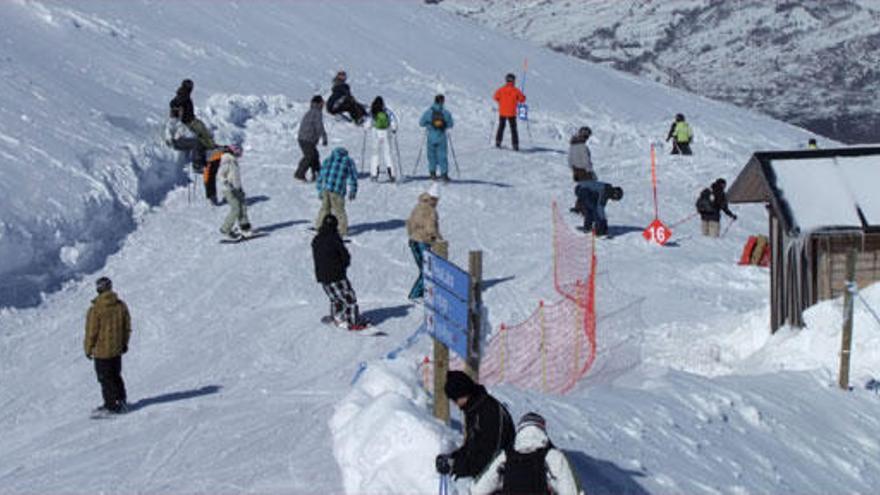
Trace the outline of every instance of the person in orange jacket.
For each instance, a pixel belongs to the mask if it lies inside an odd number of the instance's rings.
[[[506,84],[494,92],[494,100],[498,103],[499,117],[499,124],[496,136],[496,147],[500,148],[504,133],[506,121],[510,123],[512,147],[517,152],[519,148],[519,142],[517,128],[517,104],[526,102],[526,97],[515,85],[515,74],[509,73],[505,76]]]

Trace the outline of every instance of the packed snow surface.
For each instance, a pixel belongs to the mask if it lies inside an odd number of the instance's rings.
[[[418,2],[5,2],[0,5],[3,44],[0,126],[2,270],[8,293],[62,285],[33,307],[0,310],[0,492],[10,493],[436,493],[433,457],[461,442],[460,432],[431,418],[420,363],[431,350],[430,338],[416,334],[423,310],[405,300],[416,271],[406,246],[405,219],[428,184],[423,163],[414,171],[423,134],[415,122],[439,91],[457,120],[451,133],[460,172],[442,191],[438,215],[452,261],[464,266],[468,250],[483,250],[486,316],[491,327],[523,320],[552,289],[550,204],[556,199],[565,210],[574,199],[566,157],[568,136],[582,124],[593,128],[592,148],[599,178],[624,187],[624,200],[608,206],[613,237],[598,241],[597,316],[600,342],[626,342],[625,346],[600,346],[595,371],[568,395],[558,396],[504,386],[490,388],[517,416],[534,409],[547,417],[551,439],[567,453],[588,493],[872,493],[880,483],[880,396],[863,385],[877,374],[880,327],[860,300],[857,304],[851,392],[835,388],[840,301],[824,302],[807,312],[808,329],[768,333],[767,271],[734,265],[747,234],[766,232],[766,214],[760,206],[737,208],[740,218],[720,240],[703,238],[691,214],[698,191],[720,176],[731,179],[755,150],[794,148],[809,134],[779,122],[558,55],[490,32]],[[318,203],[313,185],[293,182],[297,126],[314,91],[325,93],[337,69],[346,68],[356,96],[365,102],[380,93],[401,117],[400,149],[408,181],[397,185],[363,181],[357,199],[348,203],[353,263],[348,275],[374,328],[358,335],[318,323],[328,304],[314,277],[309,241]],[[227,208],[209,206],[158,134],[169,99],[183,77],[194,78],[197,113],[213,127],[220,142],[243,141],[241,167],[252,223],[270,235],[235,245],[220,244],[218,230]],[[99,422],[87,417],[101,399],[92,366],[81,351],[84,318],[98,275],[108,275],[132,312],[134,332],[123,370],[133,411],[129,415]],[[521,153],[491,145],[494,120],[490,94],[528,56],[530,127],[521,126]],[[649,148],[658,145],[659,214],[674,232],[666,248],[647,244],[639,233],[653,219]],[[661,140],[677,111],[685,112],[697,132],[693,158],[670,159]],[[330,147],[345,146],[360,165],[364,130],[327,117]],[[880,308],[880,290],[875,286],[862,292],[867,305]],[[625,368],[613,367],[621,355],[637,357]]]

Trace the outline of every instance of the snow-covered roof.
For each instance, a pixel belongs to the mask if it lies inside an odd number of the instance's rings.
[[[880,182],[880,148],[876,147],[851,148],[782,152],[766,152],[756,153],[731,186],[729,196],[731,202],[738,203],[763,201],[770,202],[786,224],[786,230],[793,232],[803,232],[826,228],[861,228],[880,227],[880,195],[875,191]]]

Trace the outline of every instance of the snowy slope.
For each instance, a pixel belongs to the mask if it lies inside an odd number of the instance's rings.
[[[545,0],[444,0],[443,7],[559,51],[714,98],[761,111],[843,142],[876,142],[878,121],[874,103],[880,83],[877,67],[880,7],[874,0],[809,0],[770,2],[755,0],[726,1],[716,0],[676,0],[659,2],[584,0],[577,1]]]
[[[402,185],[363,183],[357,199],[348,205],[352,229],[352,279],[363,309],[388,336],[350,335],[316,322],[326,311],[326,299],[313,279],[307,227],[318,210],[314,188],[291,181],[297,152],[294,133],[313,90],[323,91],[336,68],[345,67],[361,100],[379,93],[402,115],[401,144],[404,171],[411,172],[419,147],[418,116],[440,86],[456,119],[453,136],[462,178],[443,188],[439,214],[453,261],[463,264],[468,249],[483,249],[490,325],[520,321],[551,291],[550,202],[570,203],[570,174],[564,163],[568,134],[582,123],[592,126],[598,174],[626,189],[624,201],[608,208],[617,236],[599,243],[599,331],[639,340],[642,365],[616,380],[601,374],[562,398],[504,387],[492,391],[508,401],[515,417],[533,408],[547,415],[555,444],[568,451],[590,493],[645,492],[868,492],[879,483],[878,397],[860,388],[880,359],[863,351],[876,346],[876,327],[865,317],[858,323],[853,393],[843,394],[831,387],[834,351],[807,332],[766,339],[767,272],[733,265],[745,235],[766,230],[761,207],[741,208],[740,219],[720,241],[702,239],[693,220],[675,226],[675,244],[662,250],[645,244],[638,232],[652,218],[648,144],[663,137],[674,110],[687,113],[697,132],[696,157],[686,161],[659,156],[660,215],[671,224],[690,215],[695,193],[717,176],[731,177],[754,150],[793,147],[807,139],[807,132],[739,109],[687,95],[481,30],[457,17],[413,2],[289,3],[143,2],[119,4],[29,2],[2,5],[19,20],[12,39],[19,47],[55,28],[65,59],[92,59],[87,96],[100,112],[111,112],[100,87],[142,103],[142,114],[126,109],[129,119],[155,121],[127,137],[137,149],[154,149],[172,181],[131,195],[129,205],[144,200],[128,229],[112,223],[83,242],[115,235],[122,245],[97,271],[70,281],[35,308],[0,310],[0,486],[3,493],[433,493],[437,488],[431,460],[458,435],[428,417],[416,365],[431,347],[423,336],[394,361],[380,359],[403,344],[418,326],[422,311],[405,300],[415,274],[406,245],[403,222],[427,182],[422,171]],[[197,105],[225,140],[236,135],[244,140],[243,179],[253,223],[271,234],[240,245],[220,245],[216,231],[227,211],[190,201],[173,154],[162,148],[155,127],[180,77],[195,78]],[[100,401],[94,374],[81,349],[83,319],[97,274],[108,274],[131,309],[135,331],[123,372],[135,412],[111,421],[90,421],[86,413]],[[532,139],[523,129],[523,153],[490,148],[491,92],[505,72],[515,69],[528,56]],[[49,211],[30,194],[28,174],[5,200],[34,205],[14,220],[25,233],[42,230]],[[328,119],[331,146],[347,146],[358,161],[363,131]],[[69,129],[104,128],[110,153],[117,135],[82,113],[47,112],[47,122],[66,120]],[[78,199],[98,189],[68,182],[72,201],[61,220],[76,223]],[[78,161],[58,161],[59,171],[74,177],[91,173]],[[114,27],[115,35],[73,27],[71,18]],[[53,59],[30,56],[27,62],[49,72]],[[205,30],[226,23],[234,27],[218,34]],[[361,362],[367,370],[351,385]],[[19,121],[3,119],[4,130]]]

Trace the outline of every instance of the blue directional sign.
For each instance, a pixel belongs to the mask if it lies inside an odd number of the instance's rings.
[[[446,260],[427,250],[423,263],[423,270],[425,285],[425,324],[430,334],[466,360],[468,349],[468,330],[470,277],[468,273]]]
[[[457,327],[441,316],[437,315],[430,311],[426,311],[425,324],[429,333],[435,338],[444,344],[465,360],[467,357],[468,344],[467,339],[467,330]]]
[[[423,270],[424,276],[442,286],[451,292],[461,300],[467,301],[470,282],[470,278],[468,273],[447,260],[429,251],[426,250],[423,263]]]
[[[425,279],[424,294],[424,303],[436,314],[443,317],[460,328],[467,328],[468,324],[468,319],[467,302],[463,301],[450,291],[432,281],[431,279]]]
[[[524,103],[519,103],[517,106],[517,111],[518,119],[524,121],[528,121],[528,104]]]

